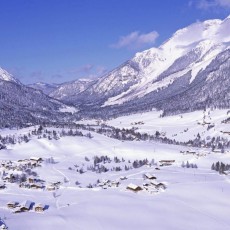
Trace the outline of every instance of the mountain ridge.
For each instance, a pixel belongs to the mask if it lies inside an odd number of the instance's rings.
[[[170,100],[179,93],[184,93],[183,88],[187,90],[194,87],[193,81],[199,87],[195,80],[202,72],[208,74],[204,70],[211,65],[214,65],[213,62],[221,53],[229,49],[230,45],[230,35],[226,32],[230,26],[230,22],[229,17],[223,20],[216,19],[193,23],[187,27],[178,30],[165,42],[157,48],[155,47],[149,49],[135,54],[133,58],[127,61],[105,75],[94,81],[94,83],[80,92],[75,93],[71,92],[64,96],[68,99],[64,101],[76,105],[82,111],[84,115],[89,111],[96,111],[101,110],[102,113],[106,113],[106,110],[119,110],[123,111],[125,107],[129,107],[137,102],[147,104],[148,110],[152,107],[166,109],[158,105],[158,101]],[[167,97],[163,95],[167,90]]]
[[[49,96],[69,105],[74,105],[78,111],[78,115],[85,117],[102,117],[106,118],[123,114],[147,111],[154,109],[162,110],[164,115],[168,115],[200,109],[205,109],[206,107],[221,108],[230,108],[230,98],[229,91],[230,81],[228,77],[230,73],[230,34],[225,31],[230,31],[230,16],[223,20],[216,19],[193,23],[187,27],[177,30],[170,38],[157,48],[155,47],[149,49],[135,54],[133,58],[123,63],[119,66],[95,80],[85,79],[81,79],[61,84],[48,84],[42,83],[29,87],[34,87],[42,91]]]

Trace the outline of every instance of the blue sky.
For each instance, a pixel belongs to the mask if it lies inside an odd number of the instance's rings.
[[[198,20],[202,21],[208,19],[218,18],[222,19],[226,17],[230,14],[230,0],[110,0],[0,0],[0,66],[7,70],[26,84],[40,81],[51,83],[53,82],[58,83],[72,80],[84,77],[96,77],[118,66],[128,59],[132,58],[135,53],[154,46],[158,46],[172,35],[176,30],[186,26]]]

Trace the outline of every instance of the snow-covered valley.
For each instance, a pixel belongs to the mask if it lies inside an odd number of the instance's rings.
[[[0,230],[36,230],[40,229],[57,230],[87,230],[91,229],[102,230],[143,230],[157,229],[164,230],[230,230],[230,224],[230,82],[230,27],[230,16],[224,18],[193,22],[189,26],[178,29],[165,41],[161,40],[157,46],[152,46],[159,35],[157,30],[143,35],[141,31],[132,32],[129,36],[120,37],[121,46],[130,42],[139,45],[144,42],[146,50],[129,51],[128,59],[116,67],[103,54],[103,48],[98,43],[99,53],[83,42],[100,42],[107,37],[97,29],[93,34],[100,34],[100,39],[95,39],[93,35],[87,37],[79,32],[76,37],[71,34],[81,28],[70,26],[70,21],[77,22],[72,19],[66,24],[71,28],[71,33],[65,33],[65,29],[59,29],[63,36],[56,36],[54,32],[62,25],[64,7],[62,7],[54,31],[50,26],[51,38],[61,38],[66,35],[72,38],[73,43],[63,37],[62,41],[74,46],[55,52],[59,45],[52,41],[47,42],[47,49],[51,47],[49,60],[35,52],[36,59],[25,52],[26,67],[16,68],[21,58],[14,54],[13,58],[8,57],[8,51],[14,49],[14,45],[9,38],[10,49],[3,55],[5,42],[2,42],[1,56],[14,62],[6,65],[8,70],[14,72],[19,80],[6,70],[0,68]],[[227,6],[227,1],[202,1],[201,3],[210,7],[216,6],[217,2]],[[42,65],[35,71],[35,62],[46,62],[42,71]],[[45,32],[38,36],[27,36],[32,40],[44,34],[44,41],[49,37]],[[116,32],[115,26],[109,26],[105,32]],[[1,28],[8,43],[6,29],[12,28],[8,26]],[[44,42],[39,41],[33,43],[32,50]],[[79,21],[86,23],[90,17],[82,11],[87,18]],[[19,38],[22,30],[15,30],[20,32],[11,38]],[[112,58],[115,62],[117,54],[113,53]],[[122,48],[115,44],[109,48]],[[28,40],[22,53],[27,50]],[[95,64],[93,60],[106,63]],[[109,10],[105,14],[112,18]],[[102,19],[103,24],[107,25],[107,20]],[[90,28],[84,24],[85,32]],[[46,51],[46,45],[40,52]],[[91,61],[90,55],[96,55]],[[195,5],[193,0],[188,5]],[[81,16],[74,11],[74,16]],[[37,15],[31,13],[32,19]],[[78,68],[78,60],[82,62]],[[57,7],[55,2],[52,9]],[[23,73],[27,75],[24,79]]]
[[[162,230],[175,229],[209,229],[213,230],[230,228],[230,223],[229,219],[230,207],[229,195],[230,191],[230,179],[229,170],[220,175],[217,171],[211,169],[212,163],[221,162],[230,165],[229,149],[225,149],[224,153],[212,151],[208,148],[194,148],[187,146],[180,146],[158,143],[151,141],[127,141],[117,140],[91,131],[90,137],[87,130],[81,130],[84,136],[64,136],[55,139],[51,131],[49,136],[49,130],[55,130],[58,134],[62,132],[62,128],[53,128],[49,127],[47,132],[47,136],[40,136],[32,135],[28,142],[22,141],[21,143],[7,144],[7,148],[0,150],[1,182],[6,187],[0,190],[0,209],[1,219],[9,229],[61,229],[65,228],[72,229],[149,229],[155,227]],[[157,122],[163,121],[159,125],[166,134],[180,132],[180,128],[184,129],[185,124],[192,126],[194,121],[203,120],[203,112],[187,115],[183,113],[183,119],[177,116],[164,118],[157,118],[156,111],[144,114],[118,118],[107,122],[111,125],[127,128],[132,123],[143,121],[145,124],[139,125],[139,129],[150,132]],[[42,188],[32,188],[32,183],[27,182],[31,187],[20,185],[19,181],[7,181],[7,176],[25,173],[28,181],[30,177],[27,171],[17,169],[21,165],[40,158],[44,159],[31,169],[34,174],[32,178],[42,181]],[[5,136],[9,135],[17,138],[32,132],[37,126],[20,130],[2,130],[1,135]],[[25,201],[32,201],[29,211],[14,213],[16,209],[8,208],[9,202],[17,202],[19,207]],[[212,122],[216,124],[227,118],[227,111],[213,111],[210,115]],[[34,209],[41,203],[45,208],[41,211]],[[140,186],[140,190],[135,190],[135,186]],[[91,121],[81,121],[87,124]],[[156,119],[152,119],[155,112]],[[154,177],[148,179],[149,174]],[[102,156],[107,158],[99,160]],[[6,167],[7,164],[14,168]],[[59,183],[55,188],[54,183]]]

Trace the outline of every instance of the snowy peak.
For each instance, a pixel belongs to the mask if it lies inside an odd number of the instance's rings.
[[[172,37],[165,42],[158,48],[152,48],[136,54],[132,60],[140,70],[139,73],[140,78],[137,84],[130,87],[127,91],[108,99],[103,106],[115,105],[122,104],[131,100],[145,96],[146,94],[166,88],[173,84],[176,80],[185,75],[190,73],[190,83],[193,82],[199,72],[204,70],[216,57],[220,53],[227,49],[230,41],[230,21],[228,18],[222,21],[218,19],[203,21],[205,22],[197,22],[190,25],[175,32]]]
[[[0,67],[0,80],[8,81],[13,82],[20,84],[22,84],[18,81],[20,80],[15,79],[12,75],[5,70]]]
[[[215,42],[222,41],[221,39],[223,38],[222,34],[219,34],[219,31],[222,26],[223,21],[222,21],[218,19],[213,19],[215,20],[206,20],[208,21],[194,23],[189,26],[179,30],[175,32],[171,38],[160,47],[163,49],[169,49],[177,46],[181,47],[186,48],[186,46],[192,45],[205,39],[211,39],[215,41]]]
[[[74,81],[61,84],[54,90],[49,94],[50,96],[60,100],[64,100],[70,96],[74,96],[82,92],[87,89],[87,88],[93,84],[94,80],[88,79],[79,79]]]
[[[230,17],[223,20],[216,19],[193,23],[187,27],[180,29],[173,34],[171,38],[158,47],[154,47],[145,51],[136,53],[132,59],[122,64],[118,67],[107,74],[92,82],[85,81],[85,79],[63,84],[56,90],[49,95],[53,97],[75,105],[87,112],[88,108],[93,111],[92,106],[96,109],[94,112],[100,108],[104,110],[114,107],[127,107],[128,104],[134,107],[139,99],[145,108],[149,107],[154,108],[153,104],[157,101],[166,100],[193,87],[197,80],[205,79],[208,73],[205,69],[214,70],[214,61],[222,53],[229,49],[230,45]]]

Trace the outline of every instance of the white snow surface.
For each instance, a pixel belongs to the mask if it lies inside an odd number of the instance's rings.
[[[142,113],[139,113],[127,116],[123,116],[113,119],[106,121],[106,124],[116,127],[121,128],[127,128],[129,129],[133,127],[138,131],[142,133],[155,134],[157,130],[164,136],[168,137],[170,139],[174,139],[178,141],[187,141],[195,139],[198,133],[199,133],[202,139],[206,139],[208,137],[216,137],[218,136],[230,139],[230,135],[223,133],[230,130],[230,124],[225,124],[221,122],[230,117],[229,110],[212,110],[208,109],[207,111],[198,111],[171,116],[161,117],[162,111],[154,111]],[[84,123],[95,124],[97,123],[93,120],[90,121],[81,121]],[[207,129],[209,124],[215,126],[207,131]],[[141,122],[144,124],[137,124]]]
[[[181,230],[192,230],[196,229],[209,230],[230,230],[230,224],[229,214],[230,210],[230,179],[229,175],[220,175],[216,172],[210,170],[211,164],[217,161],[221,161],[225,163],[230,163],[230,154],[210,153],[209,149],[192,149],[201,155],[184,155],[179,151],[188,149],[186,147],[134,141],[130,142],[124,142],[112,139],[92,132],[93,138],[79,137],[64,137],[58,140],[39,139],[35,138],[29,142],[13,145],[6,150],[1,150],[0,160],[8,160],[15,161],[33,156],[47,158],[52,156],[57,163],[51,165],[43,163],[41,167],[35,169],[40,178],[50,182],[67,179],[55,193],[48,191],[19,188],[16,184],[7,184],[7,188],[0,191],[0,215],[11,230],[18,230],[27,229],[34,230],[47,229],[52,230],[71,229],[95,229],[99,230],[108,229],[114,230],[123,229],[157,229],[166,230],[170,229]],[[122,157],[126,160],[142,159],[146,157],[150,159],[154,158],[156,162],[160,160],[176,160],[172,166],[162,167],[158,171],[153,167],[144,166],[138,169],[116,172],[110,172],[98,174],[90,172],[80,174],[68,169],[75,164],[81,165],[86,163],[84,156],[91,158],[96,155],[105,155]],[[142,186],[143,180],[142,173],[150,173],[156,176],[158,182],[166,183],[167,189],[153,194],[142,191],[136,193],[126,190],[126,186],[131,183]],[[22,202],[28,200],[50,206],[44,213],[29,212],[14,214],[6,206],[7,202],[14,201]],[[127,180],[121,182],[121,186],[104,190],[99,188],[90,189],[83,187],[89,182],[94,183],[98,179],[118,180],[121,176],[127,176]],[[184,120],[177,116],[170,119],[178,123],[178,128],[185,127],[187,122],[196,116],[197,120],[202,119],[202,114],[194,113],[189,116],[184,114]],[[159,113],[155,112],[141,115],[132,115],[132,122],[138,121],[146,116],[145,122],[152,120],[158,117]],[[21,130],[3,130],[0,135],[12,134],[21,135],[34,128],[29,128]],[[184,168],[180,167],[182,161],[187,161],[198,164],[198,169]],[[131,120],[124,117],[109,122],[125,127],[125,123]],[[216,111],[215,120],[220,120],[225,116]],[[167,121],[163,119],[160,125],[165,129]],[[77,180],[84,186],[81,188],[75,185]],[[145,129],[155,127],[153,122]]]
[[[61,112],[63,112],[74,113],[78,111],[75,107],[71,106],[67,106],[63,105],[63,107],[58,110]]]
[[[16,79],[12,76],[13,75],[9,73],[5,70],[0,67],[0,80],[9,81],[14,82],[20,84],[22,83],[18,82],[20,81]]]

